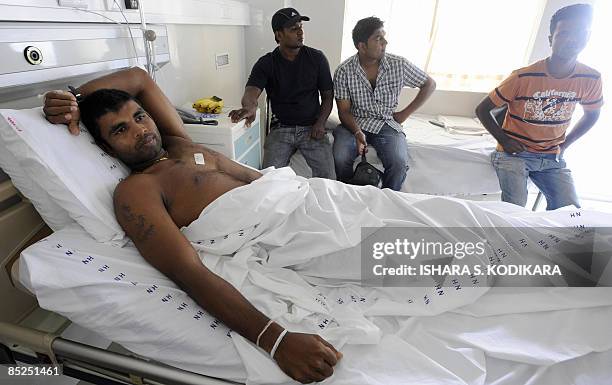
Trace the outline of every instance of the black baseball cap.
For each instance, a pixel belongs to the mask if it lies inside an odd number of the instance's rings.
[[[309,17],[300,15],[300,14],[296,9],[292,8],[284,8],[279,10],[273,15],[271,23],[273,31],[277,31],[281,30],[286,27],[292,26],[294,24],[299,21],[308,21],[311,19]]]

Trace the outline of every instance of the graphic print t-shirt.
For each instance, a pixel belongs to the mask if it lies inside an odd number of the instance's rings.
[[[549,75],[547,68],[546,59],[515,71],[488,95],[496,106],[508,105],[508,110],[502,128],[506,134],[524,144],[529,152],[552,153],[559,153],[559,144],[564,143],[566,131],[570,123],[576,104],[580,103],[584,110],[595,110],[600,108],[603,104],[601,74],[595,70],[581,63],[577,63],[573,72],[565,78],[558,79]],[[503,150],[498,144],[498,150]]]

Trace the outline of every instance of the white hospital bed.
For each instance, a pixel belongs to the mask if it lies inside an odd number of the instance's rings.
[[[472,199],[498,199],[500,192],[498,180],[490,161],[490,154],[495,148],[495,140],[489,135],[469,135],[454,133],[428,122],[433,116],[414,114],[403,124],[408,146],[408,169],[406,179],[402,187],[403,192],[450,196]],[[290,165],[299,176],[311,177],[311,171],[302,155],[298,152],[291,158]],[[331,133],[339,123],[335,108],[326,123],[329,139],[333,144],[333,137]],[[376,154],[376,150],[370,146],[366,155],[369,162],[382,171],[384,169]]]
[[[131,246],[121,248],[95,241],[82,227],[87,227],[100,239],[121,244],[122,237],[114,223],[109,223],[101,230],[95,225],[101,218],[102,204],[93,202],[93,198],[86,203],[90,218],[75,214],[83,207],[75,207],[73,198],[64,198],[65,206],[44,205],[44,192],[58,196],[56,181],[41,178],[35,181],[48,188],[37,191],[28,188],[27,181],[14,179],[24,194],[30,196],[47,223],[59,230],[27,250],[19,261],[10,265],[14,282],[22,282],[26,288],[38,290],[40,305],[52,305],[70,317],[106,335],[118,335],[117,341],[127,346],[140,346],[141,350],[174,366],[107,351],[69,341],[52,333],[42,333],[7,322],[0,323],[1,356],[4,362],[17,361],[27,363],[55,361],[64,364],[65,373],[94,383],[173,384],[229,384],[234,382],[212,378],[222,369],[236,370],[225,378],[241,378],[240,362],[225,359],[224,349],[229,349],[223,326],[196,313],[207,321],[204,328],[209,334],[193,334],[193,313],[187,317],[176,315],[195,307],[188,297],[146,263]],[[380,319],[378,327],[389,330],[395,329],[404,340],[389,335],[378,345],[348,348],[342,370],[346,376],[338,384],[376,383],[367,380],[368,368],[388,366],[388,370],[379,383],[405,383],[408,372],[420,375],[419,383],[437,383],[442,376],[456,370],[472,384],[494,385],[529,384],[604,384],[612,377],[611,352],[604,344],[608,340],[587,333],[589,341],[567,346],[568,358],[553,364],[545,360],[522,362],[514,361],[511,354],[485,354],[479,344],[491,345],[491,339],[502,345],[515,344],[517,357],[525,347],[513,340],[513,335],[528,334],[531,329],[545,330],[552,322],[571,327],[576,320],[586,331],[602,329],[600,322],[610,310],[601,295],[594,299],[603,301],[600,306],[583,310],[580,306],[562,311],[537,311],[543,298],[532,290],[511,289],[507,294],[500,291],[478,306],[468,306],[457,312],[430,317],[407,317],[397,324],[393,320]],[[28,208],[16,217],[13,204],[0,213],[0,239],[12,242],[7,254],[18,255],[23,247],[38,240],[34,235],[42,227],[26,198],[18,205]],[[513,307],[517,292],[522,292],[522,298],[535,307],[531,315],[503,314],[488,318],[485,310],[502,301]],[[164,315],[173,321],[165,325],[146,322],[146,318],[137,318],[139,314],[160,314],[160,303],[182,307]],[[117,166],[102,155],[97,167],[70,163],[71,168],[110,169],[106,176],[112,179]],[[104,328],[105,315],[114,322],[135,321],[129,328]],[[454,341],[449,345],[435,343],[439,338],[425,339],[420,337],[437,333]],[[2,196],[2,202],[12,201],[16,193],[5,180],[2,191],[12,191]],[[1,148],[5,171],[9,172],[10,160],[5,148]],[[455,352],[472,351],[467,361],[461,361]],[[543,335],[539,343],[554,342],[554,336]],[[29,128],[19,124],[27,118],[15,113],[19,118],[15,128]],[[7,106],[11,95],[5,93],[1,101]],[[72,222],[72,218],[79,218],[82,228]],[[163,301],[169,293],[176,302]],[[398,351],[381,347],[402,346]],[[19,163],[11,173],[18,176]],[[467,383],[456,377],[452,383]],[[528,346],[534,349],[540,346],[533,342]],[[158,345],[141,345],[156,341]],[[83,133],[79,140],[88,141]],[[68,211],[74,215],[61,214]]]
[[[94,330],[154,359],[186,370],[172,369],[162,364],[148,364],[31,331],[4,324],[0,328],[1,340],[11,347],[10,357],[23,362],[35,362],[34,356],[22,353],[13,343],[32,347],[44,355],[57,357],[73,374],[92,382],[99,381],[80,374],[85,368],[100,370],[107,376],[109,368],[131,374],[133,382],[147,376],[145,383],[217,383],[207,377],[195,377],[194,371],[217,376],[222,369],[230,378],[245,376],[226,336],[227,329],[205,314],[201,314],[194,303],[168,280],[143,261],[134,248],[128,245],[122,248],[97,242],[75,224],[69,225],[27,249],[20,260],[22,284],[37,293],[41,305],[61,312],[77,322]],[[612,306],[606,306],[606,297],[600,293],[572,299],[570,293],[564,297],[573,304],[564,310],[545,307],[547,297],[535,290],[527,288],[522,290],[498,291],[476,305],[431,317],[406,317],[399,320],[379,318],[378,326],[393,333],[385,336],[379,345],[346,347],[342,370],[337,373],[345,375],[332,384],[374,383],[362,377],[370,371],[388,368],[384,383],[402,382],[411,374],[434,381],[461,373],[455,380],[478,384],[513,384],[523,380],[543,384],[585,380],[590,384],[605,384],[599,379],[610,375],[608,340],[593,333],[603,327],[601,322],[612,318]],[[556,336],[533,336],[531,330],[545,330],[549,324],[571,328],[578,319],[581,330],[563,349],[561,362],[551,364],[551,357],[535,354],[532,362],[514,361],[508,351],[516,349],[517,358],[524,356],[522,344],[529,343],[536,351],[555,344]],[[39,110],[9,113],[21,134],[31,128],[35,133],[46,132],[56,127],[31,127],[26,117],[33,116],[44,122]],[[66,144],[89,140],[84,132],[76,139],[66,134],[43,139],[54,148],[63,137],[69,140]],[[512,313],[517,291],[521,293],[522,302],[530,309],[526,315]],[[511,311],[507,314],[489,315],[490,309],[500,309],[500,301]],[[485,353],[484,347],[489,350],[497,344],[502,348],[504,354]],[[454,352],[472,350],[471,361]],[[511,213],[522,209],[497,203]],[[85,149],[94,159],[107,162],[90,151],[94,147]],[[172,321],[152,323],[148,319]],[[368,357],[369,364],[364,367],[363,357]],[[581,309],[585,301],[590,303],[588,308]],[[338,297],[344,304],[351,299]],[[108,236],[109,240],[118,241],[118,237]],[[77,150],[66,147],[68,154]],[[105,179],[101,172],[97,179]],[[40,210],[48,216],[49,210]]]

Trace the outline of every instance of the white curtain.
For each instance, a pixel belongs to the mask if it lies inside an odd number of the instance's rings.
[[[351,37],[351,32],[358,19],[374,15],[384,20],[388,43],[387,51],[405,57],[430,74],[436,81],[439,89],[444,89],[487,92],[493,88],[514,69],[526,65],[533,35],[537,32],[544,1],[538,0],[408,0],[346,0],[346,6],[342,54],[343,60],[356,52]]]
[[[583,199],[597,199],[612,201],[612,172],[608,164],[611,160],[606,156],[611,153],[612,141],[612,59],[609,40],[612,35],[612,1],[606,0],[599,0],[595,5],[591,37],[587,47],[579,57],[580,61],[598,70],[602,74],[604,103],[599,120],[591,130],[569,148],[565,156],[569,166],[572,170],[578,193]],[[578,107],[572,121],[576,123],[582,115],[582,109]]]

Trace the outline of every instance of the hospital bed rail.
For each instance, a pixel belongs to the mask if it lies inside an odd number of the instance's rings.
[[[114,385],[134,384],[139,385],[160,385],[164,384],[181,385],[229,385],[238,383],[207,376],[195,373],[156,362],[148,361],[143,358],[105,350],[65,339],[55,334],[40,331],[0,321],[0,364],[13,365],[20,363],[32,365],[38,365],[61,364],[65,375],[95,384]]]

